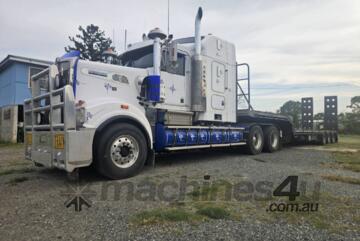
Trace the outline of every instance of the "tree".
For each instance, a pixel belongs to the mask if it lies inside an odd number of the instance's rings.
[[[73,50],[77,50],[80,51],[80,58],[89,60],[94,61],[99,61],[101,58],[101,54],[106,50],[110,48],[114,50],[114,47],[111,47],[112,41],[111,39],[105,36],[105,32],[100,30],[98,26],[91,24],[84,29],[81,25],[79,28],[80,34],[78,34],[74,37],[69,36],[69,40],[74,43],[74,46],[69,46],[65,47],[65,52],[69,52]]]
[[[351,98],[351,104],[348,106],[347,107],[352,109],[352,112],[355,113],[360,113],[360,96],[355,96]]]
[[[288,101],[281,106],[279,111],[277,112],[279,113],[290,117],[292,120],[295,128],[299,128],[300,127],[301,109],[301,102],[297,101],[293,101],[291,100],[289,101]]]
[[[351,102],[349,106],[346,107],[351,108],[352,112],[348,112],[339,114],[338,119],[340,128],[340,131],[346,134],[360,134],[360,96],[355,96],[351,98]]]
[[[315,114],[313,119],[316,120],[324,120],[324,113],[322,112]]]

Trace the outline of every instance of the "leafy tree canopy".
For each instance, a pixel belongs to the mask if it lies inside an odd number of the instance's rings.
[[[313,119],[316,120],[323,120],[324,118],[324,113],[322,112],[315,114]]]
[[[281,106],[279,111],[277,112],[284,115],[289,116],[292,118],[295,129],[300,127],[301,108],[301,102],[297,101],[289,100],[291,101],[288,101]]]
[[[347,107],[351,108],[354,113],[360,113],[360,96],[355,96],[351,98],[351,104]]]
[[[111,46],[112,40],[106,37],[104,31],[100,30],[98,26],[91,24],[91,25],[86,26],[85,30],[81,25],[79,28],[80,34],[78,34],[74,37],[69,36],[69,41],[73,42],[74,46],[69,46],[65,47],[65,52],[69,52],[73,50],[79,50],[81,54],[80,53],[80,58],[89,60],[94,61],[99,61],[101,58],[101,54],[106,50],[110,48],[110,46],[114,51],[115,49]]]

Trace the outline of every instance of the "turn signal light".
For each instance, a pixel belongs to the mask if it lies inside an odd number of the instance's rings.
[[[85,101],[81,100],[79,100],[75,105],[76,107],[80,107],[84,105],[85,103]]]
[[[127,104],[121,104],[121,109],[127,109],[125,110],[129,109],[129,106]]]

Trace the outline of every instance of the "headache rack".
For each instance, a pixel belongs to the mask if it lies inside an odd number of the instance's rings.
[[[250,111],[254,110],[250,102],[250,97],[251,99],[250,92],[250,66],[246,63],[236,64],[236,110],[246,110]]]
[[[24,100],[24,122],[25,132],[44,131],[63,131],[75,129],[76,127],[74,96],[72,87],[69,84],[59,88],[55,87],[57,69],[55,65],[48,68],[35,75],[31,76],[31,90],[32,98]]]

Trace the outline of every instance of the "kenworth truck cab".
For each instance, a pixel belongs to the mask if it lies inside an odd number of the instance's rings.
[[[270,124],[258,125],[240,123],[237,119],[237,67],[234,44],[212,35],[200,36],[200,26],[203,9],[199,8],[195,21],[195,37],[175,39],[162,33],[159,29],[152,30],[147,36],[143,35],[143,41],[128,46],[127,50],[118,57],[119,64],[86,61],[79,58],[79,52],[70,52],[56,59],[56,63],[45,70],[31,77],[32,98],[24,101],[25,131],[25,156],[36,164],[62,169],[72,173],[82,167],[94,165],[101,174],[114,179],[130,177],[138,173],[146,163],[150,164],[154,163],[154,153],[179,150],[247,145],[250,154],[260,153],[263,147],[269,151],[276,151],[280,145],[280,128]]]

